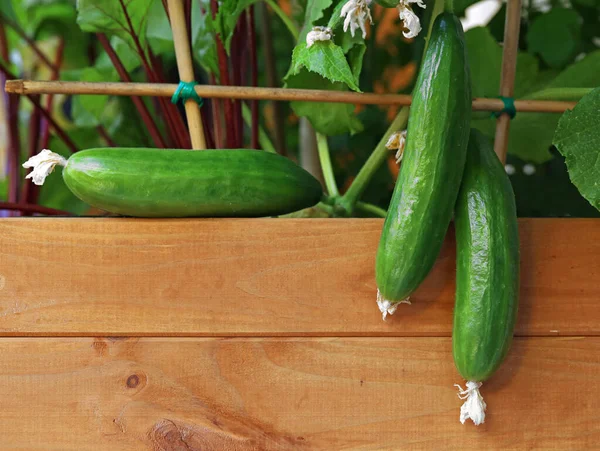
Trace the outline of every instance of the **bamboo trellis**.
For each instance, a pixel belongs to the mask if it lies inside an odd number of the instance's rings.
[[[227,86],[197,85],[195,89],[199,97],[221,99],[219,98],[258,100],[326,102],[358,104],[396,105],[411,105],[411,95],[363,93],[318,90]],[[174,84],[130,83],[122,82],[108,83],[14,80],[7,80],[5,89],[7,93],[26,95],[39,94],[77,94],[98,95],[171,97],[179,85]],[[500,91],[501,96],[512,97],[514,90],[521,12],[521,0],[508,0],[504,36],[504,42]],[[192,62],[182,8],[182,0],[168,0],[179,74],[183,81],[193,81]],[[577,102],[567,101],[524,99],[513,102],[518,112],[534,112],[559,113],[574,107]],[[193,100],[187,100],[186,111],[193,148],[200,149],[205,147],[200,110]],[[510,121],[508,114],[501,114],[497,120],[495,143],[495,150],[501,160],[505,162]],[[501,112],[504,108],[504,102],[497,98],[474,98],[472,110],[479,111]]]

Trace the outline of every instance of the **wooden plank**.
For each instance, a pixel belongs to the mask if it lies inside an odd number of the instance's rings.
[[[280,336],[357,336],[376,335],[399,336],[449,336],[451,331],[455,264],[453,232],[449,237],[429,278],[412,298],[413,306],[402,305],[394,317],[384,323],[375,304],[374,261],[382,220],[286,220],[274,219],[182,220],[13,218],[0,220],[0,333],[4,335],[171,335],[207,336],[224,335]],[[600,221],[580,219],[521,219],[522,289],[517,335],[598,335],[600,331]]]
[[[182,449],[201,450],[267,450],[510,449],[590,449],[600,443],[600,338],[552,337],[517,338],[507,361],[481,391],[489,406],[485,425],[459,424],[460,401],[452,384],[462,382],[453,367],[450,338],[383,338],[267,338],[259,339],[157,338],[111,339],[89,338],[13,338],[0,340],[0,400],[0,444],[2,449],[87,450]]]

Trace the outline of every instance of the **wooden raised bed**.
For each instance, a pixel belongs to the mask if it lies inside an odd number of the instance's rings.
[[[576,449],[595,447],[600,440],[600,221],[572,219],[521,219],[522,287],[517,337],[507,361],[482,390],[489,407],[485,425],[459,424],[460,404],[454,384],[463,382],[453,365],[450,337],[454,288],[454,245],[451,232],[433,272],[413,298],[413,306],[401,306],[396,315],[384,323],[375,304],[374,259],[382,221],[361,219],[337,220],[171,220],[17,218],[0,220],[0,343],[0,449],[112,450],[153,449],[159,450],[416,449],[490,449],[529,448]]]

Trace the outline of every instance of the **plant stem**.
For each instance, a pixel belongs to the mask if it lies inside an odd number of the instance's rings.
[[[257,49],[255,24],[254,15],[254,6],[251,4],[246,13],[248,34],[248,38],[250,65],[251,69],[250,70],[251,86],[257,86],[258,84]],[[251,135],[251,148],[258,148],[259,144],[259,105],[258,100],[252,100],[250,104],[252,116]]]
[[[220,84],[225,86],[230,85],[229,78],[229,71],[227,55],[220,35],[216,34],[216,45],[219,69],[219,80]],[[231,100],[227,99],[223,101],[224,105],[224,124],[231,126],[233,123],[233,106]],[[234,144],[234,138],[233,133],[225,133],[225,146],[231,148]],[[213,19],[216,19],[218,8],[217,0],[210,0],[211,10],[213,15]]]
[[[211,99],[212,118],[213,130],[214,130],[215,148],[222,148],[225,146],[223,136],[222,112],[223,106],[223,101],[220,99]],[[211,85],[217,84],[214,74],[210,74],[209,80]]]
[[[115,142],[112,139],[103,125],[97,125],[96,129],[98,133],[103,139],[106,143],[108,147],[117,147]]]
[[[379,217],[385,218],[387,214],[387,211],[382,208],[381,208],[376,205],[360,201],[356,203],[356,208],[364,212],[373,214]]]
[[[277,153],[275,148],[268,135],[265,130],[261,127],[259,122],[258,126],[259,142],[261,148],[265,151],[272,153]],[[245,102],[242,102],[242,112],[244,120],[248,126],[253,127],[253,120],[251,112],[251,109],[247,106]]]
[[[328,194],[331,198],[339,195],[332,164],[330,154],[328,143],[326,135],[316,132],[317,147],[321,166],[324,179]]]
[[[426,52],[427,48],[429,44],[429,39],[431,35],[434,22],[435,22],[436,17],[444,11],[445,5],[444,0],[435,0],[433,7],[426,37],[425,38],[425,45],[423,51],[423,56]],[[423,57],[421,61],[421,67],[423,63]],[[453,0],[448,0],[451,1]]]
[[[275,62],[275,55],[270,19],[271,14],[264,3],[257,4],[261,18],[261,29],[262,47],[264,54],[264,65],[266,76],[266,82],[269,87],[278,87],[278,77]],[[271,101],[274,139],[274,143],[278,153],[283,155],[287,155],[284,116],[284,105],[276,101]]]
[[[246,45],[247,35],[245,31],[246,22],[240,19],[236,25],[232,39],[230,53],[230,63],[232,78],[232,84],[239,87],[243,84],[242,80],[245,73],[244,67]],[[241,100],[233,100],[233,122],[235,133],[235,142],[234,147],[239,148],[244,147],[244,129],[241,106]]]
[[[533,93],[526,96],[525,98],[529,100],[574,100],[578,101],[584,96],[593,90],[595,88],[548,88]]]
[[[386,148],[386,144],[391,134],[405,128],[408,120],[409,107],[403,107],[390,125],[380,141],[368,159],[360,170],[356,177],[346,192],[341,198],[339,203],[351,213],[354,206],[366,188],[369,182],[376,172],[386,159],[390,151]]]
[[[38,205],[26,204],[19,204],[12,202],[0,202],[0,210],[5,210],[18,211],[30,213],[35,213],[49,215],[64,215],[73,216],[73,214],[65,211],[58,210],[51,208]]]
[[[445,11],[452,12],[454,12],[454,1],[452,0],[445,0],[445,4],[444,7]],[[434,15],[433,17],[435,17]]]
[[[265,4],[266,2],[278,16],[286,26],[293,37],[295,41],[298,41],[299,35],[299,30],[297,26],[293,23],[291,19],[279,6],[274,0],[265,0]]]
[[[31,101],[35,108],[38,108],[43,116],[47,119],[60,139],[69,147],[70,151],[74,153],[78,151],[77,147],[62,128],[56,123],[52,117],[49,111],[42,106],[31,94],[25,94],[26,97]],[[0,70],[4,75],[6,79],[11,80],[15,80],[16,78],[0,61]]]
[[[139,97],[131,97],[132,100],[154,143],[157,148],[167,148],[167,146],[161,135],[157,125],[151,115],[143,100]],[[111,45],[107,37],[101,33],[97,33],[96,36],[109,57],[118,74],[122,81],[127,82],[131,82],[131,78],[125,68],[125,67]]]
[[[29,158],[35,155],[39,150],[38,144],[39,145],[41,126],[41,114],[38,109],[33,109],[29,118],[28,135],[28,143],[27,141],[28,150],[27,154]],[[19,199],[19,203],[23,204],[28,203],[36,203],[30,201],[33,191],[37,191],[38,186],[32,183],[24,183],[21,187],[21,191]],[[39,99],[38,95],[35,99]],[[26,211],[23,215],[27,215]]]
[[[401,109],[368,159],[360,170],[356,177],[344,195],[337,202],[350,214],[369,182],[386,158],[389,151],[386,147],[387,140],[392,133],[404,129],[408,121],[409,107],[406,106]],[[426,43],[423,52],[424,55],[428,46],[435,18],[444,10],[445,0],[435,0],[429,26],[427,35],[425,39]],[[421,67],[424,62],[424,58],[421,59]]]
[[[0,16],[0,20],[11,28],[18,34],[20,38],[24,40],[32,50],[45,65],[52,70],[54,70],[55,66],[41,50],[37,45],[35,41],[29,37],[25,31],[21,28],[19,24],[9,19],[4,16]]]

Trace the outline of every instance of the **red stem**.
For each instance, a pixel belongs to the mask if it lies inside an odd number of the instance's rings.
[[[220,77],[220,84],[224,86],[230,85],[229,78],[229,71],[227,55],[220,35],[216,35],[216,45]],[[227,99],[224,102],[224,123],[226,128],[225,131],[225,147],[234,148],[235,138],[234,134],[236,130],[231,128],[228,131],[227,127],[233,125],[233,115],[234,117],[233,106],[231,100]],[[218,7],[217,0],[210,0],[212,14],[215,19],[219,8]]]
[[[8,156],[8,173],[9,177],[8,192],[8,202],[18,202],[20,179],[20,165],[19,167],[20,153],[19,118],[19,109],[20,99],[18,95],[8,95],[8,112],[7,116],[8,122],[8,131],[10,142],[10,146]]]
[[[127,22],[128,30],[141,61],[149,81],[153,83],[159,83],[162,81],[156,70],[149,61],[147,55],[142,46],[138,36],[134,28],[126,6],[124,0],[119,0],[124,16]],[[165,99],[160,97],[159,102],[166,121],[169,126],[174,132],[173,136],[175,144],[179,147],[185,147],[184,141],[182,141],[182,137],[186,137],[188,134],[182,119],[176,108]],[[148,54],[150,56],[150,48]]]
[[[246,41],[247,35],[245,31],[247,21],[241,20],[236,25],[232,41],[230,62],[233,76],[233,85],[240,86],[244,84],[243,77],[246,73],[245,67],[246,57],[245,59]],[[233,102],[234,114],[235,148],[240,148],[244,146],[244,127],[241,109],[241,103],[238,99]]]
[[[28,134],[28,157],[35,155],[40,150],[38,146],[40,138],[41,124],[41,114],[38,109],[34,109],[31,114],[29,121]],[[36,204],[30,201],[32,197],[37,197],[40,187],[32,183],[24,183],[21,188],[21,193],[19,202],[23,204]],[[24,215],[28,215],[29,212],[24,212]],[[36,99],[39,99],[39,95]]]
[[[211,99],[212,121],[214,131],[215,143],[215,148],[223,148],[224,146],[223,138],[222,119],[222,114],[223,104],[222,100],[218,99]],[[209,78],[211,85],[216,85],[216,80],[214,74],[211,74]]]
[[[55,60],[54,69],[51,75],[51,81],[59,80],[60,69],[64,54],[64,48],[65,42],[63,38],[60,38]],[[41,149],[49,147],[50,134],[50,130],[48,121],[44,119],[41,119]],[[46,108],[50,113],[52,110],[54,96],[53,94],[48,94],[46,100]],[[30,190],[30,194],[34,198],[26,198],[26,202],[34,204],[37,200],[37,194],[40,189]]]
[[[66,144],[70,151],[74,153],[78,151],[77,147],[74,143],[65,132],[54,120],[51,115],[49,111],[42,106],[33,96],[29,94],[24,95],[31,101],[35,108],[39,109],[42,116],[46,118],[49,122],[60,139]],[[0,72],[2,72],[6,78],[6,79],[13,80],[17,78],[0,62]]]
[[[191,140],[182,116],[179,112],[178,107],[169,101],[171,100],[160,96],[158,100],[162,110],[166,112],[165,116],[170,126],[171,130],[175,133],[174,137],[178,148],[191,148]],[[162,68],[158,58],[153,55],[151,49],[149,49],[150,59],[152,66],[159,83],[164,83],[166,79],[162,72]]]
[[[157,148],[168,148],[162,137],[158,128],[145,104],[141,98],[136,96],[131,98],[154,143]],[[119,76],[123,82],[131,82],[131,78],[125,68],[119,57],[111,46],[107,37],[103,34],[97,32],[96,36],[109,57]]]
[[[193,49],[192,25],[191,20],[191,0],[185,0],[184,3],[184,11],[185,19],[186,23],[187,35],[189,38],[190,44],[190,48]]]
[[[35,213],[39,214],[52,215],[64,215],[73,216],[73,214],[68,212],[38,205],[28,204],[19,204],[11,202],[0,202],[0,210],[22,211],[21,212],[34,214]]]
[[[117,147],[117,146],[110,136],[107,131],[103,125],[98,125],[96,128],[99,134],[104,140],[107,143],[108,147]]]
[[[42,62],[52,70],[55,70],[55,66],[41,50],[37,45],[35,41],[29,37],[26,33],[19,25],[19,24],[3,16],[2,15],[1,20],[11,28],[28,44],[35,54],[39,57]],[[6,61],[9,59],[5,59]]]
[[[254,7],[252,4],[247,11],[248,44],[250,48],[249,56],[250,58],[250,66],[251,86],[258,86],[258,78],[256,36],[254,14]],[[251,118],[252,122],[251,127],[251,148],[255,149],[259,149],[259,105],[257,100],[253,100],[250,102],[251,112]]]

